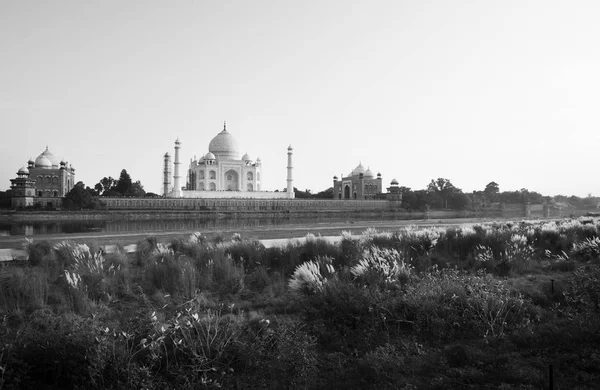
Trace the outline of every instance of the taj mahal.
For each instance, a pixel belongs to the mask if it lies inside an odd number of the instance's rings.
[[[402,198],[398,181],[392,180],[391,185],[384,194],[381,174],[374,172],[360,164],[347,175],[333,177],[333,199],[295,199],[293,183],[293,149],[291,145],[287,147],[287,177],[284,191],[263,191],[262,186],[262,163],[260,158],[253,159],[247,152],[242,153],[238,143],[224,123],[222,131],[214,136],[206,148],[189,160],[187,171],[182,171],[181,150],[183,145],[178,138],[175,142],[173,158],[166,152],[163,162],[161,197],[122,198],[118,197],[101,197],[102,207],[107,210],[149,209],[182,210],[244,211],[260,210],[265,211],[330,210],[377,210],[394,209],[400,206]],[[71,164],[57,158],[46,148],[35,160],[31,160],[17,172],[17,178],[11,179],[12,207],[18,209],[36,206],[58,208],[62,206],[62,198],[75,186],[75,170]],[[282,147],[282,163],[284,154]]]
[[[292,172],[292,161],[293,149],[290,145],[287,149],[288,162],[287,167],[287,184],[285,192],[261,191],[261,172],[262,162],[258,156],[254,161],[247,152],[241,157],[239,145],[224,123],[223,130],[210,141],[207,154],[201,153],[199,158],[195,157],[190,160],[184,184],[182,182],[180,154],[181,146],[179,139],[175,140],[174,155],[174,161],[171,165],[171,157],[168,152],[164,155],[163,178],[163,195],[168,198],[237,198],[260,199],[294,199]]]

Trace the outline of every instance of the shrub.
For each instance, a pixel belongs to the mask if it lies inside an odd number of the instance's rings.
[[[224,252],[232,257],[232,259],[238,263],[243,265],[245,270],[249,272],[262,265],[266,249],[259,241],[243,241],[240,239],[232,240],[232,242],[224,248]]]
[[[492,267],[499,275],[505,276],[512,272],[522,273],[531,269],[536,251],[527,241],[525,236],[517,234],[513,234],[503,245],[503,249],[495,253],[492,247],[485,245],[477,245],[475,252],[475,257],[478,262],[485,263],[488,267]]]
[[[287,276],[292,275],[297,267],[303,263],[310,261],[318,256],[325,256],[333,259],[334,264],[338,263],[341,255],[340,250],[337,245],[333,244],[322,238],[309,234],[304,242],[292,241],[282,248],[276,247],[267,249],[265,253],[265,260],[263,264],[269,268],[281,272]]]
[[[48,301],[50,287],[47,280],[46,272],[41,267],[27,268],[19,268],[7,267],[0,270],[0,306],[1,312],[6,313],[16,312],[23,310],[39,309],[46,305]]]
[[[273,283],[265,266],[259,265],[253,269],[250,273],[246,275],[245,280],[245,285],[251,288],[253,291],[262,292],[265,288]]]
[[[241,382],[251,384],[251,388],[316,388],[318,367],[316,339],[308,333],[302,323],[295,321],[280,321],[276,319],[272,321],[263,319],[254,322],[250,322],[244,327],[240,343]]]
[[[310,331],[318,337],[319,343],[326,350],[343,351],[347,352],[356,349],[360,351],[371,349],[375,346],[388,341],[391,333],[395,333],[397,324],[391,316],[390,309],[398,298],[397,292],[391,291],[384,291],[377,288],[363,288],[341,276],[327,281],[320,290],[303,300],[303,311]]]
[[[221,387],[225,374],[229,374],[231,366],[236,359],[238,349],[236,345],[241,329],[241,317],[233,314],[223,315],[221,309],[210,309],[202,310],[192,302],[184,311],[179,312],[165,323],[156,322],[156,316],[152,316],[155,322],[155,331],[146,339],[141,340],[142,347],[147,349],[156,369],[164,375],[169,376],[173,373],[178,374],[172,378],[177,388],[186,387],[190,388],[200,383],[215,387]]]
[[[28,256],[28,260],[29,264],[34,266],[41,265],[51,265],[53,260],[50,255],[52,254],[52,246],[49,242],[45,241],[34,242],[34,239],[25,239],[25,242],[23,244],[23,249],[27,252]]]
[[[297,297],[311,296],[322,289],[326,279],[325,277],[321,275],[319,263],[312,261],[311,261],[300,264],[296,269],[290,279],[288,285],[291,293]]]
[[[591,238],[587,238],[581,242],[575,243],[571,252],[572,256],[579,258],[584,261],[600,261],[600,238],[596,237]]]
[[[179,292],[182,273],[182,265],[176,258],[171,250],[169,250],[162,253],[155,253],[153,254],[145,271],[144,275],[154,289],[159,289],[170,294],[175,294]]]
[[[212,274],[212,279],[215,289],[222,295],[235,294],[241,291],[244,287],[244,278],[245,276],[243,264],[237,264],[230,255],[220,251],[213,253],[213,258],[210,263],[209,269]]]
[[[349,266],[352,266],[356,264],[362,251],[362,246],[360,240],[353,238],[351,232],[343,231],[341,235],[340,248],[341,255],[334,265],[337,268],[341,268]]]
[[[580,267],[575,271],[569,287],[565,293],[565,299],[568,305],[575,310],[591,313],[600,311],[600,265],[589,265]]]
[[[444,238],[445,233],[445,229],[441,228],[427,228],[423,229],[413,226],[409,226],[396,232],[396,238],[401,244],[401,248],[397,248],[402,251],[405,258],[410,259],[415,263],[412,265],[418,265],[418,259],[428,255],[434,250],[439,240]]]
[[[150,236],[145,239],[137,242],[136,247],[136,251],[135,256],[137,266],[142,266],[150,257],[152,253],[158,249],[158,244],[156,236]]]
[[[472,337],[477,336],[500,336],[515,329],[525,326],[536,318],[537,313],[521,295],[512,291],[502,283],[482,274],[474,275],[452,269],[438,270],[434,269],[422,277],[418,282],[411,284],[407,290],[406,299],[408,319],[413,320],[418,331],[440,339],[452,339],[458,336]]]
[[[11,342],[11,354],[4,376],[4,385],[8,388],[18,387],[23,388],[67,388],[82,387],[89,384],[90,377],[89,372],[90,364],[87,358],[89,351],[94,350],[94,328],[91,320],[84,319],[71,315],[55,315],[47,310],[32,313],[24,326]]]
[[[356,279],[358,283],[385,287],[390,284],[398,283],[403,287],[407,282],[411,273],[411,269],[410,265],[406,264],[403,257],[394,249],[379,248],[374,245],[364,251],[357,265],[349,270]]]

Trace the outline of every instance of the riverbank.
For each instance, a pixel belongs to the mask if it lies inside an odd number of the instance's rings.
[[[197,231],[211,240],[220,235],[227,239],[235,233],[239,233],[243,238],[251,240],[274,239],[291,239],[303,237],[310,233],[315,235],[330,236],[340,235],[344,230],[358,235],[370,227],[380,230],[393,231],[403,226],[411,225],[424,226],[447,226],[484,221],[480,219],[458,218],[456,219],[404,220],[380,220],[335,222],[331,221],[309,221],[302,223],[261,226],[221,228],[204,228],[192,230],[167,230],[150,232],[146,231],[142,232],[138,231],[111,233],[98,232],[50,234],[35,236],[0,236],[0,248],[21,248],[25,238],[54,243],[66,240],[83,243],[91,241],[99,245],[106,245],[111,244],[123,246],[132,244],[151,236],[156,237],[158,242],[168,243],[174,238],[186,236]]]

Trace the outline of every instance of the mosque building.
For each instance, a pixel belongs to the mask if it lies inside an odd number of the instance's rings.
[[[210,141],[207,153],[191,159],[187,172],[185,185],[181,183],[180,160],[181,141],[175,140],[173,179],[171,187],[171,161],[170,156],[167,152],[164,157],[163,182],[163,194],[168,197],[175,198],[254,198],[271,199],[275,198],[286,199],[294,198],[292,171],[292,159],[293,151],[292,146],[288,147],[287,185],[286,192],[272,192],[262,191],[261,184],[261,174],[262,162],[258,156],[254,161],[247,152],[242,157],[239,146],[233,135],[227,131],[225,123],[222,130]]]
[[[334,199],[354,199],[363,200],[378,199],[382,197],[382,178],[380,173],[374,174],[370,168],[365,169],[361,162],[360,164],[346,176],[342,176],[340,181],[337,176],[333,176],[333,189]]]
[[[12,208],[22,208],[38,204],[43,207],[48,207],[59,208],[62,204],[62,198],[74,187],[75,181],[75,168],[71,166],[67,161],[60,160],[49,151],[47,146],[46,150],[39,155],[34,161],[29,159],[27,167],[23,166],[17,171],[17,178],[11,179],[12,203]]]

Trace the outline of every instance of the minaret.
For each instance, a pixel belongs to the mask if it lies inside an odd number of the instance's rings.
[[[181,197],[181,184],[180,179],[181,179],[179,167],[180,163],[179,154],[179,149],[181,148],[181,144],[178,138],[176,139],[174,150],[175,148],[174,165],[174,182],[173,197],[177,198]]]
[[[163,181],[163,195],[165,196],[167,195],[169,191],[170,181],[170,167],[171,161],[170,156],[167,152],[164,156],[164,160]]]
[[[288,151],[287,178],[287,195],[288,199],[293,199],[294,197],[292,170],[293,166],[292,165],[292,159],[293,149],[291,145],[288,147]]]

